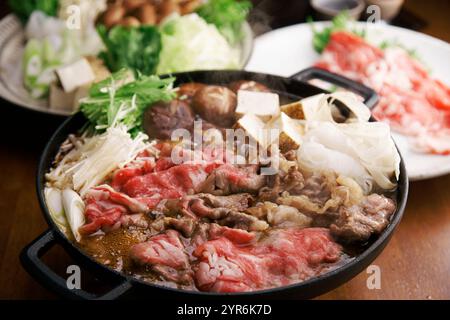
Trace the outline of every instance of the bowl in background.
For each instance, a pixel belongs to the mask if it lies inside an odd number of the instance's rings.
[[[358,20],[364,10],[366,5],[364,0],[310,0],[310,4],[315,11],[318,19],[330,20],[337,15],[342,11],[347,11],[350,17],[356,20]]]
[[[386,20],[389,21],[396,17],[398,14],[404,2],[404,0],[366,0],[367,5],[376,5],[380,8],[381,18],[382,20]]]

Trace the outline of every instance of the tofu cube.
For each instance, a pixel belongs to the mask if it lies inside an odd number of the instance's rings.
[[[245,130],[249,136],[259,143],[263,148],[267,148],[268,144],[266,140],[265,133],[266,126],[264,122],[260,118],[255,115],[250,113],[251,114],[246,114],[241,118],[237,121],[237,127]]]
[[[55,83],[53,83],[50,87],[49,97],[50,109],[65,110],[72,110],[73,102],[74,104],[75,95],[75,91],[70,92],[66,92],[59,86]]]
[[[71,64],[62,67],[57,69],[56,73],[60,81],[61,85],[65,92],[71,92],[80,87],[87,85],[91,83],[95,80],[95,76],[93,71],[88,61],[83,58]]]
[[[239,117],[243,116],[247,114],[252,114],[259,117],[264,121],[269,121],[273,117],[279,115],[279,98],[278,94],[266,92],[257,92],[251,91],[239,90],[237,97],[237,103],[236,112]]]
[[[84,98],[89,96],[89,93],[90,85],[86,85],[81,87],[74,91],[74,99],[72,104],[73,106],[73,110],[78,110],[80,105],[80,100]]]
[[[305,114],[304,114],[302,105],[300,101],[299,101],[284,105],[280,107],[280,110],[291,118],[294,119],[300,119],[304,120],[305,118]]]
[[[272,129],[277,129],[280,131],[279,136],[279,147],[282,152],[286,152],[290,150],[294,150],[298,149],[302,141],[302,137],[304,134],[304,129],[302,125],[295,119],[291,118],[283,112],[276,118],[269,122],[266,127]]]

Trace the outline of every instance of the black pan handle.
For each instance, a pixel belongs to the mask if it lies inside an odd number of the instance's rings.
[[[110,300],[118,298],[126,293],[132,288],[132,284],[127,279],[106,293],[99,296],[80,289],[70,289],[67,287],[66,280],[57,274],[44,263],[41,258],[45,253],[57,243],[53,230],[47,230],[26,247],[22,251],[20,257],[23,266],[36,280],[49,289],[58,293],[66,298],[80,300]]]
[[[364,98],[364,102],[369,109],[371,109],[377,104],[378,100],[378,95],[373,89],[369,88],[362,84],[349,79],[340,75],[315,67],[311,67],[294,74],[290,78],[301,81],[306,82],[310,80],[318,79],[335,85],[358,94]]]

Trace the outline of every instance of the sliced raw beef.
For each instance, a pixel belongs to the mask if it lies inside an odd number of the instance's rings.
[[[85,213],[87,224],[82,227],[81,231],[86,234],[93,233],[100,229],[107,230],[116,225],[119,221],[122,215],[129,213],[147,212],[156,207],[162,199],[170,199],[182,197],[185,195],[194,193],[197,186],[205,181],[208,175],[203,166],[197,165],[178,165],[170,168],[164,171],[150,173],[142,175],[138,175],[125,179],[123,175],[116,174],[124,184],[120,185],[117,181],[113,183],[120,192],[115,190],[108,185],[99,186],[90,190],[85,200],[86,206]],[[125,168],[127,175],[130,171],[129,168]],[[139,170],[135,170],[132,172],[139,172]]]
[[[139,157],[124,168],[117,170],[112,177],[110,185],[103,185],[92,189],[85,200],[86,204],[85,214],[87,223],[82,229],[83,234],[91,234],[100,229],[107,231],[120,225],[120,219],[124,214],[133,213],[145,213],[157,208],[162,200],[175,200],[164,205],[178,207],[182,214],[194,219],[205,215],[218,214],[220,210],[224,211],[216,219],[225,217],[228,212],[242,209],[240,204],[231,199],[240,196],[231,196],[228,200],[228,205],[234,201],[238,207],[218,208],[219,203],[209,206],[218,209],[206,211],[200,200],[193,205],[199,210],[190,210],[191,201],[186,201],[185,196],[194,194],[206,188],[213,187],[219,193],[226,194],[242,191],[256,192],[265,183],[265,179],[257,173],[258,167],[253,165],[236,167],[223,161],[226,157],[225,152],[212,149],[205,149],[201,154],[199,162],[190,161],[180,164],[174,164],[169,156],[163,156],[155,162],[153,158],[146,156]],[[237,217],[233,212],[233,221],[242,220],[242,216]],[[215,201],[225,201],[225,198],[215,197]],[[244,196],[243,201],[249,197]],[[210,202],[212,197],[207,197]],[[229,220],[226,224],[232,224]]]
[[[366,42],[359,36],[341,31],[332,34],[329,42],[316,66],[345,76],[375,89],[380,97],[380,101],[373,111],[375,117],[390,124],[393,129],[403,134],[414,137],[413,146],[418,150],[429,153],[444,154],[450,154],[450,88],[443,83],[430,77],[427,70],[416,60],[411,57],[403,48],[389,48],[384,51]]]
[[[200,290],[218,292],[229,292],[250,291],[280,286],[302,281],[320,273],[326,267],[340,259],[342,251],[341,247],[333,241],[327,229],[319,228],[296,229],[296,228],[271,231],[267,237],[256,243],[252,242],[242,243],[242,236],[239,243],[223,234],[217,238],[206,242],[198,246],[194,252],[194,256],[200,260],[195,273],[196,285]]]
[[[177,231],[169,230],[165,233],[151,237],[148,241],[135,245],[131,248],[130,255],[133,260],[137,263],[143,265],[151,266],[154,271],[158,273],[167,280],[179,283],[189,283],[191,280],[191,271],[188,257],[183,244],[180,239]]]
[[[108,193],[94,190],[88,192],[85,200],[86,206],[85,212],[86,224],[80,228],[80,232],[84,234],[91,234],[103,228],[106,229],[113,229],[119,222],[121,218],[127,211],[126,207],[120,204],[115,203],[110,200]]]
[[[129,223],[128,219],[120,219],[127,213],[146,213],[149,209],[147,205],[122,193],[117,192],[108,185],[101,185],[88,191],[85,201],[86,205],[85,214],[86,220],[86,224],[80,228],[80,232],[86,234],[90,234],[102,229],[105,231],[118,228],[124,222]]]
[[[206,179],[208,177],[208,173],[202,165],[181,164],[162,171],[134,177],[130,179],[121,187],[121,191],[132,197],[136,198],[145,203],[151,208],[155,207],[161,199],[168,199],[181,197],[186,194],[193,194]]]
[[[252,232],[248,232],[244,230],[231,228],[224,226],[220,226],[216,224],[211,224],[209,227],[209,239],[216,239],[223,236],[224,237],[236,244],[248,244],[256,239],[256,234]]]

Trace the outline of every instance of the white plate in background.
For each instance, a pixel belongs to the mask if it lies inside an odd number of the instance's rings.
[[[313,35],[309,24],[299,24],[275,30],[257,37],[255,41],[253,53],[245,70],[268,73],[287,77],[313,65],[319,58],[319,54],[314,51],[312,44]],[[384,40],[397,41],[409,49],[415,50],[422,61],[431,71],[432,76],[450,85],[450,46],[447,42],[413,31],[384,24],[367,24],[363,22],[359,22],[355,25],[358,29],[367,27],[367,35],[371,42],[380,43]],[[426,154],[416,152],[411,148],[407,137],[393,132],[393,137],[399,148],[401,153],[404,158],[409,178],[413,180],[420,180],[439,176],[450,173],[450,156],[446,156]],[[320,30],[330,22],[318,22],[314,25]]]

